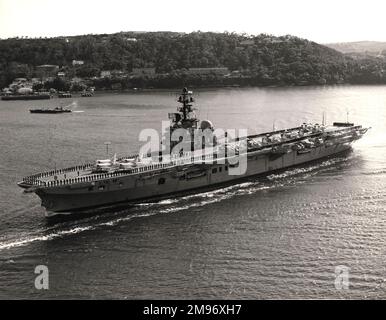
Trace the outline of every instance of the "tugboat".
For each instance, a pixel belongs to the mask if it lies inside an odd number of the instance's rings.
[[[334,156],[351,148],[351,144],[362,137],[369,129],[351,123],[337,122],[332,125],[304,123],[296,127],[237,138],[230,138],[226,130],[222,142],[215,138],[213,124],[208,120],[199,121],[194,112],[192,92],[184,88],[178,99],[180,105],[175,113],[169,113],[170,125],[162,138],[160,151],[156,151],[117,158],[97,160],[93,163],[79,165],[68,168],[35,174],[24,178],[17,184],[28,192],[34,192],[40,197],[48,217],[61,213],[70,213],[82,211],[89,208],[120,203],[140,202],[165,198],[194,192],[199,189],[214,189],[221,185],[230,184],[252,176],[266,175],[281,169],[303,164],[322,158]],[[204,138],[196,139],[197,132],[206,132]],[[181,133],[185,135],[181,142]]]
[[[50,109],[45,108],[37,109],[31,109],[29,110],[31,114],[32,113],[54,114],[63,113],[71,113],[72,111],[71,109],[67,109],[60,106],[61,107],[57,107]]]

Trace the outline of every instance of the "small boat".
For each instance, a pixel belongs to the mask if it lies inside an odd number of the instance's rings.
[[[68,92],[59,92],[58,94],[58,98],[71,98],[72,96],[72,94]]]
[[[52,109],[30,109],[30,113],[42,113],[51,114],[64,113],[68,113],[72,112],[72,110],[63,108],[64,107],[56,107]]]
[[[87,92],[82,92],[81,95],[81,97],[92,97],[93,95],[93,93],[89,91],[85,91]]]

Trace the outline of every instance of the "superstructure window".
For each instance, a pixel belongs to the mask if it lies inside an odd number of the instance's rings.
[[[166,180],[165,178],[159,178],[158,183],[160,185],[165,184]]]
[[[217,173],[217,168],[213,168],[212,171],[213,174]]]

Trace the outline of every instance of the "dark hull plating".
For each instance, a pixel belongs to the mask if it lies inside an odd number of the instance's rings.
[[[44,100],[52,98],[50,97],[52,96],[48,95],[42,94],[44,95],[21,95],[7,96],[3,96],[2,95],[1,100],[7,101],[16,100]]]
[[[179,174],[179,170],[175,168],[149,174],[142,173],[97,181],[92,184],[86,182],[72,185],[44,188],[39,188],[35,192],[42,200],[42,205],[48,209],[47,216],[54,215],[54,212],[69,213],[88,208],[123,203],[145,201],[164,198],[172,195],[174,196],[195,191],[201,189],[215,188],[225,184],[233,184],[249,177],[261,175],[266,175],[278,170],[299,165],[341,153],[350,149],[350,143],[339,143],[329,146],[322,146],[310,149],[310,152],[302,153],[295,151],[273,157],[268,155],[250,154],[248,156],[246,173],[239,175],[230,175],[226,164],[196,164],[188,166],[183,175]],[[215,174],[212,169],[217,169]]]

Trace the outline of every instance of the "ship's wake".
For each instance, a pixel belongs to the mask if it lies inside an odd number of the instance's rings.
[[[349,154],[348,156],[329,159],[318,163],[286,170],[261,178],[249,178],[249,179],[237,184],[199,193],[192,194],[181,197],[173,197],[166,199],[160,201],[100,208],[92,211],[88,211],[85,215],[78,215],[71,219],[66,221],[58,221],[49,223],[40,230],[35,233],[31,233],[20,236],[16,239],[0,239],[0,250],[8,249],[28,245],[37,242],[48,241],[90,231],[112,227],[136,219],[148,217],[155,215],[185,212],[190,209],[199,209],[203,207],[228,200],[237,197],[247,197],[251,195],[255,195],[261,192],[273,192],[288,187],[292,187],[305,182],[311,177],[329,171],[333,171],[344,165],[348,165],[354,156]]]

